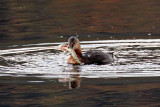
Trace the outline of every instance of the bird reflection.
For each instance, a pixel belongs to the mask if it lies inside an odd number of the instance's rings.
[[[81,75],[77,74],[70,74],[70,78],[66,79],[67,78],[63,78],[59,79],[59,82],[63,82],[67,83],[67,82],[70,84],[68,85],[69,89],[76,89],[80,87],[81,79],[79,76]],[[80,72],[79,67],[78,65],[73,65],[71,70],[68,72]]]
[[[80,77],[76,77],[76,78],[73,79],[75,80],[70,80],[69,83],[69,89],[75,89],[80,87],[81,78]]]

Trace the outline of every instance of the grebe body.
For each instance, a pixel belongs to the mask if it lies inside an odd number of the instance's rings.
[[[109,53],[105,53],[101,51],[87,51],[86,53],[82,54],[82,52],[79,40],[75,37],[73,36],[69,38],[68,41],[68,45],[66,49],[71,53],[71,55],[68,60],[68,63],[73,64],[82,64],[80,63],[87,64],[98,64],[98,65],[110,63],[114,61],[114,60],[110,54]]]

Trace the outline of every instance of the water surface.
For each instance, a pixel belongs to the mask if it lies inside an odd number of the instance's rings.
[[[93,106],[126,107],[138,106],[145,107],[160,107],[160,65],[159,58],[160,60],[160,23],[159,19],[160,15],[160,0],[136,0],[132,1],[126,0],[87,0],[83,1],[79,0],[29,0],[0,0],[0,106],[9,107],[15,106],[26,107],[31,106],[35,107],[40,106],[80,106],[84,107]],[[69,54],[60,51],[58,45],[67,42],[68,38],[74,35],[80,39],[83,53],[89,50],[100,50],[109,53],[114,53],[115,62],[105,65],[73,65],[67,64],[67,61]]]
[[[76,104],[83,103],[81,106],[101,106],[106,105],[115,106],[120,105],[125,106],[130,105],[135,106],[144,105],[159,106],[159,80],[160,72],[159,61],[160,53],[159,49],[160,43],[160,39],[137,39],[131,40],[107,40],[85,41],[81,41],[81,45],[84,53],[85,52],[91,49],[94,50],[99,50],[110,53],[114,52],[114,56],[115,60],[113,63],[105,65],[73,65],[67,64],[67,59],[69,56],[69,54],[59,51],[58,45],[65,42],[49,43],[29,44],[18,46],[19,45],[14,46],[14,50],[11,45],[10,48],[12,49],[1,50],[0,74],[1,82],[1,97],[2,101],[1,105],[40,106],[50,106],[52,105],[61,106],[65,105],[70,106],[80,106]],[[9,103],[4,103],[7,101]]]

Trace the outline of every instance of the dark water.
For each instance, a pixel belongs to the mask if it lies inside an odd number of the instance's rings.
[[[160,100],[159,96],[160,87],[159,78],[128,78],[108,79],[89,79],[85,78],[81,80],[78,81],[81,82],[80,88],[76,89],[69,89],[69,84],[71,84],[70,82],[64,83],[59,83],[58,80],[53,79],[49,79],[43,80],[45,79],[26,78],[22,78],[11,77],[7,78],[1,78],[1,106],[6,106],[4,105],[11,106],[65,106],[117,106],[123,106],[121,107],[128,106],[150,106],[158,107],[160,104]],[[32,82],[37,80],[42,81],[46,81],[44,82]]]
[[[159,63],[160,55],[160,0],[136,0],[132,1],[126,0],[88,0],[84,1],[76,0],[69,0],[65,1],[61,0],[0,0],[0,107],[25,106],[37,106],[77,106],[86,107],[90,106],[119,107],[160,107],[160,61]],[[104,52],[114,52],[115,60],[113,63],[105,65],[73,65],[67,64],[67,59],[70,55],[59,51],[57,46],[67,41],[67,39],[72,35],[76,36],[80,39],[83,52],[85,52],[91,49],[96,50],[100,50]]]

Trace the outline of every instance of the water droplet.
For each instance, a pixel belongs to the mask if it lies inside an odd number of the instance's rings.
[[[91,57],[91,55],[88,55],[88,57]]]

